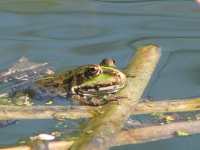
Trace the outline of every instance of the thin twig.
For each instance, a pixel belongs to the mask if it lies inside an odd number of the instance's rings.
[[[85,106],[25,106],[27,107],[21,106],[12,106],[0,105],[0,120],[19,119],[53,119],[60,118],[65,119],[63,118],[72,119],[89,118],[92,117],[94,114],[94,108]]]
[[[183,112],[192,111],[196,111],[200,110],[200,98],[193,98],[189,99],[183,99],[163,100],[159,101],[155,100],[154,101],[138,103],[131,111],[132,114],[146,114],[156,112]]]
[[[25,106],[27,107],[21,106],[0,105],[0,120],[19,119],[53,119],[58,118],[73,119],[88,118],[92,118],[93,116],[97,116],[103,112],[103,110],[101,107],[79,106]],[[136,104],[131,110],[131,114],[135,115],[138,114],[146,114],[156,112],[179,112],[196,111],[200,110],[200,98],[192,98],[190,99],[180,99],[166,100],[162,100],[160,101],[156,100],[149,102],[141,102]]]
[[[196,120],[198,121],[186,121],[178,122],[162,125],[154,125],[146,127],[141,128],[137,128],[125,130],[122,131],[117,134],[111,140],[115,141],[116,142],[111,144],[114,144],[109,146],[119,146],[127,144],[134,144],[147,142],[152,141],[156,141],[158,140],[172,138],[178,136],[178,132],[181,132],[189,135],[194,134],[199,134],[200,132],[200,120]],[[49,150],[66,150],[70,148],[71,146],[75,141],[54,141],[48,143]],[[25,145],[24,146],[20,146],[5,148],[0,148],[0,150],[32,150],[31,146]]]

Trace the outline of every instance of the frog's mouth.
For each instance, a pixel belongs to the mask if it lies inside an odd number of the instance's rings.
[[[89,86],[79,87],[78,87],[73,90],[77,93],[75,94],[86,96],[101,95],[111,94],[115,93],[120,90],[120,89],[124,87],[124,85],[115,85],[117,84],[111,85],[106,84],[104,85]]]

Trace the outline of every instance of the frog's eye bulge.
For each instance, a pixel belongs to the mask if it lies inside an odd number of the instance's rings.
[[[114,59],[110,58],[104,58],[100,63],[101,66],[116,67],[116,61]]]

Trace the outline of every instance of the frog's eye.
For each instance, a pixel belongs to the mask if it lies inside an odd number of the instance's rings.
[[[95,76],[100,74],[101,72],[102,74],[102,70],[100,66],[94,66],[89,68],[88,68],[86,72],[85,71],[85,76],[88,78],[92,76]]]

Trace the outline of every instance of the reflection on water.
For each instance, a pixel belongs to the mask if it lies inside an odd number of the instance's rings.
[[[147,43],[155,43],[161,46],[162,50],[162,60],[153,78],[144,95],[158,99],[167,98],[178,98],[196,96],[200,95],[199,88],[200,82],[199,77],[200,53],[200,25],[200,6],[193,1],[189,0],[123,0],[66,0],[8,0],[4,1],[0,1],[0,17],[1,21],[0,26],[0,69],[7,68],[22,56],[25,56],[36,62],[48,62],[58,70],[68,69],[74,66],[87,63],[98,63],[103,57],[114,57],[122,69],[128,62],[134,52],[134,48],[138,47]],[[0,145],[14,144],[19,138],[19,132],[25,137],[33,134],[29,131],[31,127],[34,130],[46,129],[44,131],[53,131],[53,127],[48,125],[49,123],[44,121],[40,124],[33,121],[27,126],[23,121],[19,124],[25,128],[18,130],[16,126],[0,129],[0,135],[5,134],[6,138],[0,136]],[[140,147],[140,150],[152,149],[147,144],[142,145],[132,146],[134,149]],[[154,142],[155,145],[159,143],[165,146],[165,142]],[[180,145],[182,141],[175,141],[176,145]],[[195,140],[193,144],[198,144]],[[120,147],[125,149],[128,147]],[[37,129],[32,127],[37,126]],[[169,146],[173,143],[168,143]]]

